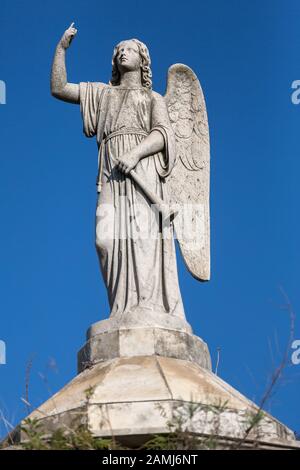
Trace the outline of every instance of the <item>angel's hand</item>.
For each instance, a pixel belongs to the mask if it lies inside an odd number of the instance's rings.
[[[127,175],[137,164],[139,160],[139,157],[132,152],[128,152],[118,159],[116,166],[118,169]]]
[[[60,45],[65,49],[67,49],[70,45],[73,39],[77,33],[77,29],[74,26],[74,22],[72,22],[70,26],[64,33],[60,41]]]

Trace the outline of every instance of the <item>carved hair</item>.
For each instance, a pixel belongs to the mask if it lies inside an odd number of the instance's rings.
[[[142,86],[151,89],[152,87],[152,72],[150,67],[151,61],[148,49],[146,45],[140,41],[136,39],[131,39],[138,47],[141,60],[141,78]],[[110,82],[111,85],[115,86],[120,84],[120,78],[121,76],[117,66],[116,59],[120,45],[128,41],[123,41],[115,46],[112,59],[112,76]]]

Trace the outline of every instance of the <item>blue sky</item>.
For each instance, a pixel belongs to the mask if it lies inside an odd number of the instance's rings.
[[[219,375],[242,393],[259,403],[270,375],[281,360],[290,333],[289,314],[283,307],[285,303],[280,286],[288,296],[296,315],[295,337],[300,339],[299,249],[300,231],[299,211],[300,189],[298,182],[300,172],[299,149],[300,107],[291,103],[291,83],[300,78],[300,2],[292,0],[209,0],[137,2],[132,0],[108,2],[92,1],[2,1],[0,16],[0,80],[6,81],[7,105],[0,105],[0,203],[1,225],[0,266],[0,337],[7,345],[7,365],[0,365],[0,408],[8,420],[14,424],[27,413],[21,398],[25,396],[26,369],[30,369],[29,400],[36,407],[71,379],[76,374],[76,354],[84,342],[86,329],[92,323],[109,315],[108,305],[94,246],[95,179],[97,162],[96,142],[83,137],[79,107],[57,101],[49,94],[49,75],[54,49],[64,30],[74,21],[79,32],[68,52],[68,77],[70,81],[108,81],[110,77],[112,48],[122,39],[136,37],[148,44],[152,60],[154,90],[164,94],[167,68],[173,63],[182,62],[193,68],[200,80],[206,97],[211,135],[211,191],[212,281],[202,284],[192,278],[178,258],[180,281],[187,317],[196,334],[208,342],[215,367],[217,347],[221,348]],[[293,430],[300,430],[300,366],[290,364],[266,408]],[[1,436],[6,432],[0,424]]]

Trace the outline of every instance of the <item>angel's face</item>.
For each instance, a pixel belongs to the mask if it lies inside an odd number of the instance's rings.
[[[128,40],[130,41],[125,41],[119,44],[118,49],[116,56],[116,61],[118,69],[120,73],[127,71],[139,70],[141,66],[141,59],[138,46],[134,41]]]

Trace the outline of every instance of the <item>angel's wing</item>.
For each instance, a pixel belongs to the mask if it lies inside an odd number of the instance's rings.
[[[171,173],[167,178],[167,183],[171,205],[178,205],[179,213],[174,220],[174,226],[176,234],[185,263],[191,274],[198,280],[205,281],[210,280],[210,233],[209,200],[210,156],[209,141],[209,132],[206,108],[205,102],[201,86],[194,72],[184,64],[173,64],[168,71],[168,80],[165,98],[172,126],[174,130],[176,139],[176,164]]]

